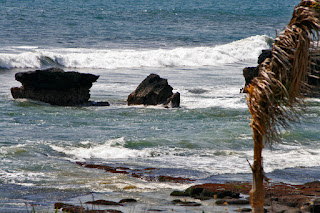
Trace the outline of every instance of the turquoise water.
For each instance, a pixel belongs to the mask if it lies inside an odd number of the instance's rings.
[[[36,205],[36,209],[50,209],[56,201],[74,201],[80,197],[85,200],[89,193],[110,198],[133,197],[145,200],[144,206],[152,205],[167,209],[169,200],[160,200],[156,205],[149,195],[167,197],[171,190],[188,188],[188,184],[181,184],[150,182],[125,175],[108,173],[78,166],[75,162],[100,163],[113,166],[125,166],[133,169],[158,168],[154,175],[165,175],[195,179],[197,183],[233,180],[250,180],[250,171],[247,160],[252,161],[252,143],[249,112],[247,108],[245,95],[238,93],[244,84],[242,69],[247,66],[255,66],[261,50],[269,48],[273,38],[289,21],[293,7],[300,1],[195,1],[99,1],[71,0],[67,1],[0,1],[0,109],[0,212],[27,212],[26,206]],[[273,179],[295,183],[319,180],[320,152],[319,147],[320,99],[306,99],[306,110],[299,124],[282,132],[282,142],[264,150],[264,169]],[[58,65],[64,69],[101,75],[91,89],[91,101],[110,101],[111,107],[58,107],[28,100],[12,100],[10,88],[21,84],[13,79],[16,72],[45,68]],[[161,107],[126,106],[127,97],[149,73],[156,73],[167,79],[170,85],[181,94],[181,109],[165,109]],[[197,212],[210,209],[210,205],[191,210],[169,206],[177,212]],[[132,207],[122,211],[131,212]]]

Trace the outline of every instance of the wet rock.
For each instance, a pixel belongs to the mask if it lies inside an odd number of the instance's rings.
[[[180,94],[181,93],[178,92],[174,93],[171,97],[170,96],[164,104],[165,107],[168,108],[179,108],[180,104]]]
[[[232,199],[220,199],[222,200],[217,200],[216,203],[218,205],[222,205],[226,204],[231,205],[248,205],[250,204],[249,200]]]
[[[80,87],[91,87],[93,82],[94,82],[100,77],[95,75],[75,72],[73,71],[69,72],[65,72],[65,71],[59,68],[48,68],[50,69],[22,72],[16,73],[15,77],[17,81],[21,82],[24,86],[29,87],[40,89],[52,89],[61,90]]]
[[[201,204],[196,202],[186,201],[181,201],[180,199],[176,199],[172,201],[173,204],[181,206],[201,206]]]
[[[238,212],[251,212],[253,210],[250,208],[243,208],[238,210],[240,211]]]
[[[173,106],[176,107],[180,107],[176,105],[180,103],[180,94],[176,94],[174,97],[172,92],[173,88],[168,84],[167,79],[160,78],[160,76],[156,74],[150,74],[147,78],[142,81],[135,91],[130,94],[127,99],[127,104],[130,105],[154,105],[170,103],[171,102]],[[167,101],[171,97],[173,97],[171,101]]]
[[[136,199],[130,198],[125,198],[127,199],[123,199],[119,201],[120,205],[122,203],[135,203],[138,201]]]
[[[209,187],[205,184],[201,185],[200,185],[189,187],[191,188],[186,189],[186,192],[189,192],[189,196],[195,198],[199,199],[204,200],[216,197],[219,198],[223,198],[227,197],[234,198],[239,198],[239,196],[240,194],[236,192],[227,190],[222,190],[218,188],[211,188]]]
[[[245,86],[243,92],[247,93],[247,89],[251,82],[253,78],[258,76],[259,72],[259,71],[258,67],[247,67],[243,69],[243,75],[245,79]]]
[[[68,204],[62,203],[56,203],[55,202],[54,207],[56,210],[59,209],[60,209],[65,212],[76,213],[80,212],[84,212],[86,211],[85,208],[81,207]]]
[[[271,58],[272,54],[272,50],[268,49],[266,50],[262,50],[262,53],[259,55],[258,60],[258,66],[256,67],[245,67],[243,70],[243,75],[245,79],[245,86],[243,90],[242,91],[246,93],[247,91],[247,89],[251,82],[253,78],[258,76],[259,74],[259,67],[260,65],[265,59],[270,58]]]
[[[83,105],[84,106],[110,106],[110,103],[105,101],[99,102],[92,101],[88,101],[88,103]]]
[[[263,52],[259,55],[258,60],[258,64],[261,64],[265,59],[273,57],[272,56],[272,50],[270,49],[266,49],[261,51]]]
[[[85,207],[75,206],[70,204],[60,203],[55,203],[54,205],[54,209],[57,210],[61,209],[63,212],[74,213],[122,213],[122,211],[112,209],[102,210],[97,210],[91,209],[91,210],[83,208]]]
[[[162,212],[167,210],[156,209],[150,208],[152,209],[148,209],[147,211],[154,212]]]
[[[193,181],[192,179],[179,177],[163,176],[164,175],[156,176],[150,176],[153,170],[156,170],[156,168],[147,168],[142,170],[132,169],[125,167],[116,167],[104,165],[90,164],[88,164],[80,162],[75,162],[80,166],[88,168],[92,168],[104,170],[107,172],[114,173],[118,173],[131,175],[132,177],[139,178],[149,181],[166,182],[181,183],[185,183]],[[145,173],[149,173],[146,176]]]
[[[89,168],[93,168],[105,170],[107,172],[114,173],[118,173],[127,174],[129,173],[125,170],[129,170],[129,168],[121,167],[115,167],[104,165],[89,164],[78,162],[76,162],[78,165]]]
[[[73,72],[75,71],[66,72],[59,68],[49,68],[49,69],[15,73],[15,79],[23,84],[21,87],[17,87],[11,88],[12,97],[16,99],[21,98],[25,98],[40,101],[54,105],[63,106],[81,106],[104,105],[104,106],[108,105],[107,102],[97,102],[99,103],[89,101],[90,95],[90,89],[93,83],[100,77],[95,75],[85,73]]]
[[[170,193],[170,196],[189,196],[189,193],[184,191],[174,191]]]
[[[164,176],[159,176],[158,179],[159,182],[167,182],[182,183],[190,182],[194,181],[194,180],[187,178],[178,177]]]
[[[104,200],[97,200],[95,201],[90,201],[86,202],[86,204],[101,205],[110,205],[121,206],[123,205],[117,202]]]
[[[54,206],[55,210],[59,210],[60,208],[63,212],[74,213],[122,213],[121,211],[117,210],[110,209],[108,210],[93,210],[95,209],[90,210],[83,208],[85,207],[76,206],[68,204],[62,203],[55,203]]]

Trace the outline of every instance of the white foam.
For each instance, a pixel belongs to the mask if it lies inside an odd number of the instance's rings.
[[[217,88],[211,88],[207,87],[205,93],[201,94],[195,94],[187,90],[178,91],[185,96],[183,98],[181,101],[181,106],[190,109],[202,108],[219,107],[233,109],[247,109],[247,104],[246,99],[244,94],[239,92],[239,88],[241,88],[241,85],[234,87],[230,86],[226,86]]]
[[[12,53],[8,53],[10,54],[4,53],[0,53],[0,67],[3,68],[11,69],[12,68],[40,68],[41,64],[39,58],[39,54],[31,52],[25,52],[16,54]]]
[[[112,139],[103,144],[87,147],[61,147],[53,145],[50,145],[52,149],[56,150],[56,151],[64,153],[73,157],[73,159],[78,160],[94,158],[109,159],[122,159],[127,158],[146,157],[150,156],[150,151],[149,153],[148,149],[142,150],[137,150],[129,149],[124,147],[125,139],[123,138],[118,138],[116,139]]]
[[[249,165],[248,167],[247,159],[252,162],[253,156],[253,150],[215,150],[193,149],[193,150],[181,148],[163,147],[147,148],[140,150],[131,149],[124,147],[125,142],[124,138],[119,138],[110,140],[101,145],[95,145],[91,147],[62,147],[51,145],[54,150],[67,154],[74,160],[83,160],[92,158],[113,161],[117,161],[117,159],[132,159],[141,159],[135,162],[142,166],[154,165],[159,168],[169,168],[180,169],[197,170],[202,173],[213,174],[224,174],[229,173],[233,174],[240,173],[251,173]],[[301,167],[313,167],[320,166],[320,150],[314,150],[306,149],[299,145],[287,145],[279,144],[274,146],[274,150],[264,149],[263,153],[264,161],[264,168],[266,172],[271,172],[278,169]]]
[[[93,68],[104,69],[127,68],[152,67],[184,67],[182,66],[193,67],[220,65],[240,62],[250,60],[256,60],[262,49],[268,48],[267,39],[268,37],[264,35],[257,35],[227,44],[215,46],[185,47],[180,47],[172,49],[111,49],[107,50],[103,49],[86,49],[82,48],[54,49],[43,49],[36,47],[10,47],[10,53],[6,53],[6,49],[0,49],[0,67],[7,68],[40,68],[42,59],[46,58],[53,62],[68,68]]]
[[[29,182],[37,181],[41,181],[44,177],[48,178],[47,177],[44,173],[40,172],[24,171],[11,171],[1,170],[0,168],[0,177],[7,183],[12,183],[22,185],[26,185],[30,186],[34,184]]]

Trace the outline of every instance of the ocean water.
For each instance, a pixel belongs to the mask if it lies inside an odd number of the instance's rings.
[[[239,180],[250,181],[251,177],[247,160],[252,161],[253,153],[252,133],[249,125],[250,121],[245,95],[238,92],[245,85],[241,70],[247,66],[256,66],[260,50],[269,48],[272,41],[290,20],[294,5],[299,4],[298,0],[276,0],[264,1],[248,0],[234,1],[230,0],[218,1],[178,0],[163,1],[147,0],[120,0],[116,1],[86,0],[68,0],[0,1],[0,208],[0,212],[29,212],[32,205],[37,211],[51,212],[55,202],[62,201],[74,203],[88,199],[92,196],[111,199],[131,197],[139,199],[144,204],[120,209],[126,212],[145,212],[148,206],[179,212],[213,212],[213,206],[206,203],[201,207],[193,208],[170,206],[169,191],[187,188],[190,184],[151,182],[122,174],[114,174],[79,166],[76,162],[92,163],[138,169],[157,168],[151,176],[164,175],[194,179],[196,183],[235,181]],[[264,167],[267,175],[275,180],[293,183],[303,183],[320,179],[320,150],[318,146],[320,141],[320,99],[306,99],[306,106],[300,122],[281,133],[282,142],[264,150]],[[47,68],[54,66],[68,70],[101,75],[91,89],[91,101],[110,101],[111,107],[59,107],[28,100],[13,100],[9,88],[22,85],[13,78],[16,72]],[[181,109],[166,109],[160,106],[150,107],[125,105],[127,97],[149,73],[156,73],[167,79],[170,85],[181,94]]]

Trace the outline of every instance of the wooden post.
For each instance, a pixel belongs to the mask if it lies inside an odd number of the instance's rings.
[[[250,192],[250,201],[252,208],[252,212],[257,213],[263,213],[264,211],[264,199],[265,193],[263,181],[264,181],[264,175],[262,163],[262,158],[263,140],[262,136],[258,132],[257,130],[253,129],[254,149],[254,162],[252,168],[253,179],[252,188]]]

